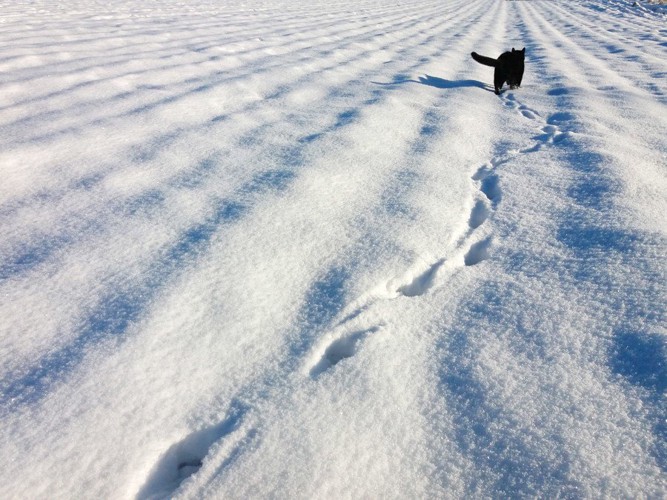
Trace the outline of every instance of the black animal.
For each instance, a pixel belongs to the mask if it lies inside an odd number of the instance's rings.
[[[505,52],[495,59],[480,55],[475,52],[471,53],[472,58],[479,63],[485,65],[490,66],[495,68],[494,75],[494,81],[495,93],[499,94],[504,83],[508,83],[511,89],[521,86],[522,78],[524,71],[525,47],[519,51],[512,48],[511,52]]]

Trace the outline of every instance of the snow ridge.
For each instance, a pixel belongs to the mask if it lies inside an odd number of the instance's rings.
[[[665,407],[667,336],[666,108],[667,36],[662,12],[614,0],[559,2],[388,0],[284,2],[280,0],[163,2],[73,0],[63,4],[41,1],[5,6],[0,17],[0,207],[0,420],[1,498],[266,498],[663,497],[667,492],[667,433]],[[523,88],[493,94],[492,71],[470,60],[470,51],[496,55],[513,47],[527,49]]]

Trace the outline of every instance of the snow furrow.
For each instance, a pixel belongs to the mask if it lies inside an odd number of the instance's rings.
[[[397,0],[325,0],[163,1],[38,0],[5,5],[0,16],[0,160],[4,176],[0,191],[0,418],[0,498],[274,498],[663,497],[667,491],[667,429],[665,421],[667,295],[665,177],[664,9],[613,0],[554,2]],[[493,92],[494,69],[472,60],[472,50],[490,57],[526,46],[526,68],[521,88]]]
[[[606,26],[604,32],[597,26],[584,22],[581,16],[577,17],[571,12],[555,4],[554,9],[560,16],[550,16],[550,25],[556,27],[565,37],[578,39],[579,46],[588,50],[589,53],[596,53],[595,58],[604,60],[608,66],[638,87],[643,88],[658,97],[660,102],[665,103],[665,90],[660,84],[667,74],[667,65],[665,61],[667,54],[667,49],[658,46],[654,54],[646,51],[648,37],[642,37],[641,41],[628,38],[622,39],[613,31],[609,32]],[[598,50],[601,45],[605,48],[606,52]]]

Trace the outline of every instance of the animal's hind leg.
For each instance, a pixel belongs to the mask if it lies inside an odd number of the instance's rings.
[[[497,95],[499,94],[504,82],[504,78],[496,72],[494,75],[494,82],[495,92]]]

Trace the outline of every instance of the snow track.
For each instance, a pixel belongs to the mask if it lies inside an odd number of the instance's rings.
[[[407,1],[305,2],[154,2],[73,0],[63,5],[45,1],[3,6],[0,16],[0,230],[0,416],[1,498],[243,498],[598,497],[659,497],[667,495],[666,365],[667,131],[665,14],[619,2]],[[491,69],[472,62],[471,50],[490,56],[526,46],[524,87],[494,96]]]

